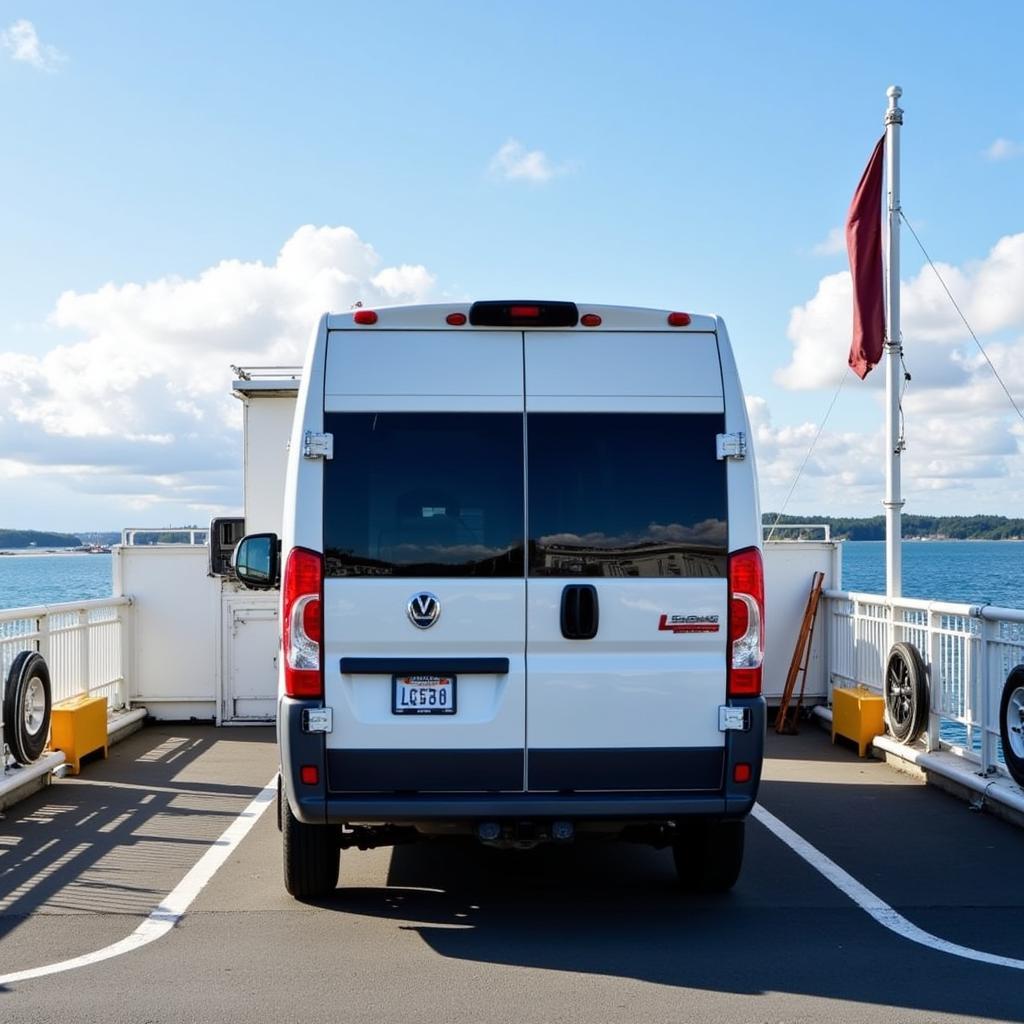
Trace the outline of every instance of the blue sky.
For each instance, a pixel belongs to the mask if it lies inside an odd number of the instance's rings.
[[[759,442],[764,507],[778,510],[844,369],[849,326],[845,252],[826,251],[881,126],[887,84],[904,86],[903,204],[1020,402],[1024,391],[1024,112],[1019,67],[1024,10],[1019,4],[857,4],[378,3],[373,5],[3,3],[0,7],[0,112],[10,144],[0,151],[0,188],[6,199],[0,246],[0,525],[79,529],[200,521],[239,502],[237,412],[227,395],[230,362],[265,362],[302,349],[315,301],[537,296],[721,312],[729,323]],[[915,379],[907,396],[907,512],[1018,513],[1023,499],[1020,424],[937,295],[911,238],[904,232],[905,356]],[[880,371],[863,384],[850,377],[787,510],[872,515],[882,510]],[[283,267],[278,254],[305,224],[320,230],[298,236]],[[321,284],[303,294],[302,267]],[[265,318],[252,312],[277,295]]]

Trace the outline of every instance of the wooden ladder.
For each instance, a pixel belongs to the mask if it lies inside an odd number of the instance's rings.
[[[798,732],[796,724],[802,704],[806,681],[806,674],[817,611],[824,579],[823,572],[815,572],[812,579],[812,584],[786,681],[775,721],[775,731],[779,734],[792,734]],[[798,674],[801,678],[799,697],[792,714],[788,714]]]

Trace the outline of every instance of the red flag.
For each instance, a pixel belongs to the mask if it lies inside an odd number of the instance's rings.
[[[853,287],[853,337],[848,361],[851,368],[862,380],[881,359],[884,345],[885,323],[883,288],[881,206],[882,201],[884,134],[875,147],[856,190],[848,212],[845,230]]]

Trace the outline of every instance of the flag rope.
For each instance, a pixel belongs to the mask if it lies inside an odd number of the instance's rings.
[[[793,494],[805,467],[821,435],[847,379],[848,374],[845,368],[827,410],[797,472],[789,491],[777,516],[769,531],[766,542],[771,540]]]
[[[1024,413],[1018,405],[988,355],[960,307],[952,295],[944,280],[908,219],[901,209],[900,216],[910,231],[946,294],[975,343],[982,354],[1019,418],[1024,422]]]

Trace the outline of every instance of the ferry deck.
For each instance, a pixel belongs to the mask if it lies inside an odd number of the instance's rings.
[[[339,887],[329,900],[299,904],[284,893],[273,803],[263,791],[277,771],[273,729],[153,723],[111,748],[110,754],[9,808],[0,828],[0,1018],[8,1024],[56,1021],[424,1021],[1019,1021],[1024,947],[1024,899],[1018,881],[1024,853],[1024,832],[879,760],[865,759],[808,721],[797,736],[771,735],[757,818],[749,821],[745,865],[737,887],[726,896],[696,897],[678,890],[670,853],[630,844],[581,844],[499,852],[470,841],[439,841],[343,854]]]
[[[948,1021],[1024,1019],[1024,892],[1018,882],[1024,857],[1024,795],[998,758],[999,694],[1010,667],[1024,663],[1024,612],[843,592],[840,548],[827,537],[765,545],[768,627],[764,693],[778,705],[814,572],[825,574],[817,625],[803,656],[803,717],[798,735],[770,735],[759,803],[749,823],[743,873],[731,894],[697,897],[680,891],[669,850],[587,841],[505,852],[454,839],[343,853],[338,889],[323,902],[296,902],[284,891],[274,805],[277,594],[246,592],[216,565],[229,550],[240,520],[151,544],[135,529],[114,550],[114,597],[70,605],[0,611],[0,669],[25,649],[45,655],[56,701],[103,696],[111,713],[109,758],[92,755],[71,775],[65,753],[47,753],[29,767],[0,767],[0,1021],[434,1021]],[[927,731],[911,746],[876,735],[873,760],[825,732],[838,689],[882,690],[887,651],[911,642],[929,666]],[[244,450],[282,463],[298,379],[280,371],[242,371],[233,389],[244,405]],[[245,528],[278,530],[282,495],[272,472],[245,476]]]

